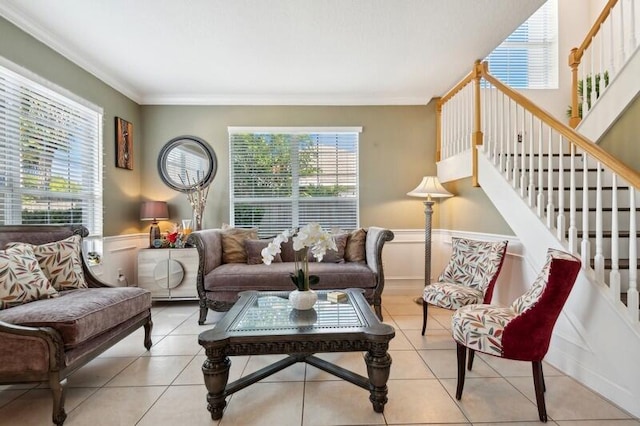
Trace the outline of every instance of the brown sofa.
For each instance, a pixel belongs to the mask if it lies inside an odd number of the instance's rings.
[[[47,382],[53,393],[53,422],[61,426],[67,417],[64,408],[66,378],[73,372],[140,327],[145,326],[144,345],[148,350],[151,346],[151,297],[149,291],[133,287],[114,287],[100,281],[91,272],[82,256],[82,272],[88,288],[78,288],[59,291],[57,297],[37,300],[0,310],[0,384],[7,384],[31,382]],[[53,226],[0,226],[0,250],[4,250],[9,242],[22,242],[39,245],[63,240],[73,235],[87,236],[88,232],[85,227]]]
[[[199,254],[199,267],[197,279],[197,289],[200,302],[199,324],[204,324],[209,309],[217,311],[227,311],[237,301],[239,292],[247,290],[268,291],[291,290],[295,288],[289,276],[294,270],[293,262],[286,261],[270,264],[224,263],[222,236],[224,231],[220,229],[208,229],[194,232],[189,236],[188,243],[196,247]],[[333,289],[362,288],[367,301],[373,306],[378,317],[382,320],[381,297],[384,287],[384,277],[382,259],[382,250],[385,242],[393,240],[394,236],[390,230],[377,227],[367,228],[364,250],[366,257],[363,262],[309,262],[310,274],[319,275],[320,281],[313,289]]]

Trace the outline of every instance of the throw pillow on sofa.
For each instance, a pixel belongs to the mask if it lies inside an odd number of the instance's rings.
[[[367,232],[364,228],[360,228],[351,232],[347,239],[344,258],[348,262],[358,262],[362,263],[366,261],[366,240]]]
[[[244,239],[244,247],[246,252],[247,258],[247,264],[254,265],[263,264],[261,251],[267,247],[271,240],[266,240]],[[278,253],[271,262],[282,262],[280,253]]]
[[[235,228],[227,226],[223,227],[222,236],[222,263],[247,263],[247,254],[244,245],[244,241],[248,239],[256,240],[258,237],[256,228],[245,229],[239,228]]]
[[[56,290],[61,291],[70,289],[83,288],[87,287],[82,267],[81,244],[81,237],[78,235],[74,235],[63,240],[40,245],[34,245],[23,243],[10,243],[7,247],[17,247],[28,246],[32,248],[36,258],[44,274],[48,279]]]
[[[323,263],[345,263],[345,252],[348,238],[349,234],[344,233],[342,234],[333,235],[337,250],[327,250],[322,260]]]
[[[58,293],[50,283],[42,271],[36,258],[32,248],[28,245],[23,245],[20,247],[13,247],[6,250],[0,251],[0,310],[25,303],[45,298],[57,297]]]

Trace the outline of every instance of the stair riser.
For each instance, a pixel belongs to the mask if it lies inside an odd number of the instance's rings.
[[[618,229],[622,231],[629,231],[629,222],[630,212],[618,212]],[[602,212],[603,222],[603,230],[605,231],[610,230],[611,224],[612,212],[608,212]],[[596,212],[589,212],[588,215],[590,230],[595,230],[595,224]],[[577,230],[582,230],[582,212],[576,212],[575,217]],[[565,211],[564,216],[567,230],[570,224],[570,220],[569,211]],[[636,219],[636,224],[640,224],[640,213],[637,211],[635,215]],[[556,210],[554,214],[554,224],[556,223],[558,214]]]
[[[629,255],[629,238],[619,238],[618,257],[620,259],[628,259]],[[611,257],[611,238],[603,238],[603,255],[607,258]],[[592,254],[595,254],[596,242],[596,238],[590,238],[589,241],[590,241],[591,249]],[[636,253],[640,253],[638,244],[636,239]],[[579,238],[579,244],[581,244],[581,239]]]
[[[613,186],[613,181],[611,174],[601,173],[601,186]],[[579,170],[576,170],[575,179],[576,188],[584,186],[583,177],[583,172]],[[589,172],[587,180],[587,185],[591,187],[595,187],[597,183],[597,177],[595,172]],[[571,175],[570,170],[563,170],[563,177],[564,181],[563,186],[569,188]],[[554,171],[552,175],[552,184],[557,187],[559,182],[559,171]],[[542,173],[543,185],[548,187],[548,171],[544,170]],[[539,174],[534,168],[533,181],[534,185],[538,185]],[[526,178],[525,180],[528,186],[530,178],[529,170],[525,170],[524,174]],[[522,177],[522,173],[520,167],[516,167],[518,178]],[[514,171],[513,168],[510,172],[510,177],[514,176]],[[620,185],[618,182],[618,188]]]
[[[618,191],[617,200],[617,204],[618,208],[627,208],[630,206],[630,202],[627,190]],[[602,204],[603,208],[612,208],[612,190],[602,190]],[[588,208],[596,208],[597,199],[595,191],[590,191],[588,195]],[[576,193],[577,207],[582,207],[583,203],[582,196],[583,193],[581,189],[576,189]],[[558,206],[558,192],[554,187],[552,199],[555,206]],[[565,205],[569,202],[570,190],[568,189],[563,190],[564,196],[564,201]],[[548,194],[545,187],[545,191],[543,193],[546,201]],[[537,189],[536,191],[536,197],[537,195]]]

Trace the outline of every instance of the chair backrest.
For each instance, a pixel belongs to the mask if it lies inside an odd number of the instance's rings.
[[[506,252],[508,241],[484,241],[452,237],[452,254],[448,264],[438,278],[438,282],[449,282],[463,285],[480,290],[485,294],[484,303],[490,303],[494,286],[503,263]]]
[[[538,276],[529,290],[513,302],[511,307],[518,315],[509,322],[505,328],[502,340],[504,356],[511,359],[517,359],[531,361],[540,361],[547,352],[554,326],[577,278],[582,262],[576,257],[568,253],[554,249],[549,249],[547,253],[547,261]]]

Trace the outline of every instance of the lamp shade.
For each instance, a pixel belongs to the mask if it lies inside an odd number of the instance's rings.
[[[424,176],[422,180],[418,186],[411,191],[406,194],[414,197],[419,197],[431,199],[432,198],[441,198],[454,196],[444,188],[441,184],[436,176]]]
[[[142,203],[140,211],[140,220],[153,220],[154,222],[158,220],[166,220],[169,218],[168,211],[167,203],[162,201],[146,201]]]

